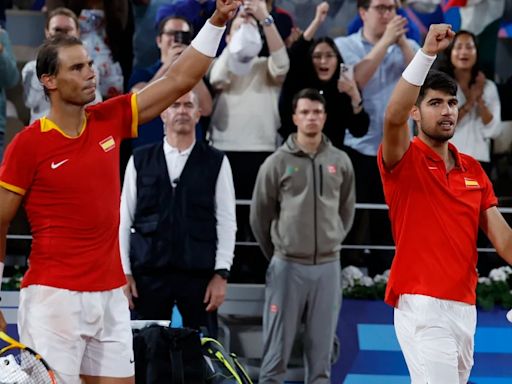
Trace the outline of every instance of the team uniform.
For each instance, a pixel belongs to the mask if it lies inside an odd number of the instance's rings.
[[[473,341],[476,324],[476,314],[477,252],[476,245],[480,214],[498,203],[490,181],[478,162],[469,156],[459,153],[453,145],[449,143],[449,148],[455,158],[455,167],[447,174],[443,159],[419,138],[415,138],[399,163],[390,171],[383,163],[382,146],[377,157],[396,246],[396,250],[387,287],[385,301],[395,307],[395,328],[411,375],[412,383],[466,383],[473,363]]]
[[[119,151],[122,138],[136,137],[138,121],[136,95],[124,95],[85,109],[86,120],[78,137],[69,137],[48,118],[39,119],[19,133],[7,149],[3,163],[0,168],[0,186],[11,191],[24,196],[24,204],[31,226],[33,238],[28,270],[22,281],[19,314],[20,339],[43,355],[65,383],[79,383],[78,374],[98,376],[126,377],[133,375],[133,359],[128,305],[121,288],[126,282],[120,261],[118,238],[120,192],[119,167]]]

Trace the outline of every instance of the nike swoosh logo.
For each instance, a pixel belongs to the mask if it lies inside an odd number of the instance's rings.
[[[70,159],[66,159],[57,163],[53,162],[51,163],[51,167],[52,169],[56,169],[68,161]]]

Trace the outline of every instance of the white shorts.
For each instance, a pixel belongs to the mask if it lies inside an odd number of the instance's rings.
[[[92,292],[81,292],[38,285],[33,285],[21,290],[18,317],[18,326],[21,342],[32,348],[43,356],[56,373],[58,383],[73,384],[80,383],[80,375],[122,378],[134,376],[134,361],[129,309],[127,300],[121,288],[108,291]]]
[[[476,306],[460,302],[439,299],[421,295],[401,295],[394,311],[394,320],[395,330],[411,376],[411,384],[444,384],[467,383],[473,363],[474,337],[476,326]]]

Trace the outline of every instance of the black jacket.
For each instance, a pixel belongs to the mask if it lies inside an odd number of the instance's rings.
[[[313,88],[321,91],[327,103],[326,107],[327,117],[323,132],[331,141],[335,147],[342,148],[346,129],[355,137],[362,137],[367,133],[369,124],[368,114],[363,110],[354,116],[350,97],[345,93],[338,92],[337,81],[339,77],[339,65],[331,80],[324,82],[318,78],[311,59],[310,49],[315,41],[307,41],[301,36],[292,46],[289,51],[290,69],[282,88],[279,107],[281,122],[280,134],[285,138],[291,133],[297,131],[292,119],[292,101],[295,94],[305,88]]]

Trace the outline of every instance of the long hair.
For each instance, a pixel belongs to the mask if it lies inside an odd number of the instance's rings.
[[[329,81],[333,78],[338,79],[340,75],[340,64],[343,63],[343,59],[333,39],[327,36],[325,37],[320,37],[314,41],[310,48],[309,55],[309,59],[313,68],[314,68],[312,55],[316,47],[321,43],[325,43],[333,50],[335,54],[337,59],[337,63],[335,71],[332,78]]]
[[[455,73],[455,68],[451,60],[451,57],[454,46],[459,36],[464,35],[470,36],[475,46],[476,52],[476,59],[475,63],[471,69],[471,75],[470,79],[469,86],[473,85],[480,70],[479,61],[479,52],[477,44],[476,36],[471,32],[465,30],[461,30],[456,33],[454,38],[450,45],[446,49],[444,53],[445,56],[441,63],[441,65],[439,69],[445,72],[452,77],[455,78],[454,71]]]

